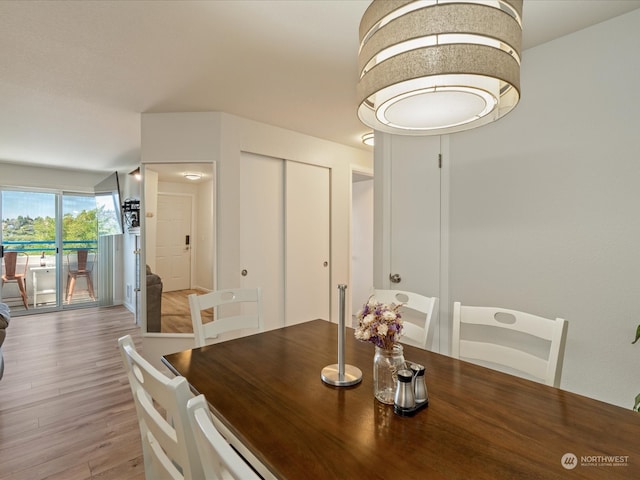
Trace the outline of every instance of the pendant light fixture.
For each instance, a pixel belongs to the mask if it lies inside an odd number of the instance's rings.
[[[362,122],[373,129],[389,133],[411,135],[427,135],[446,134],[474,128],[497,120],[515,107],[520,97],[520,58],[522,31],[522,0],[374,0],[365,12],[360,24],[359,72],[358,92],[360,103],[357,113]]]

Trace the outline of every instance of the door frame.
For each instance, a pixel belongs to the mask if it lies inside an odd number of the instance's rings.
[[[353,316],[358,312],[353,310],[354,299],[353,295],[355,291],[354,285],[353,266],[353,187],[353,179],[354,175],[360,175],[370,177],[375,185],[375,175],[374,170],[358,166],[350,165],[350,175],[351,179],[349,189],[349,223],[350,227],[349,232],[349,257],[350,261],[349,276],[349,285],[352,287],[347,289],[346,294],[347,311],[351,313],[345,317],[347,317],[346,321],[349,322]],[[373,289],[375,281],[375,243],[372,236],[373,250],[373,259],[371,284],[368,288]],[[373,198],[373,202],[371,206],[371,211],[373,218],[374,228],[374,237],[375,235],[375,207],[376,197],[374,192]],[[355,299],[360,303],[364,304],[367,298]]]

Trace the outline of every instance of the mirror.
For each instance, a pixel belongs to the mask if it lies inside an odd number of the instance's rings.
[[[214,289],[215,215],[215,163],[144,164],[142,172],[143,191],[142,220],[143,234],[141,274],[141,287],[146,300],[146,332],[151,333],[182,334],[193,332],[187,296],[193,293],[203,293]]]

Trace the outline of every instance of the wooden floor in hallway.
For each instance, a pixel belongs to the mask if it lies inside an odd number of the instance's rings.
[[[0,478],[4,480],[68,480],[111,479],[115,480],[144,479],[142,452],[136,415],[130,389],[117,345],[117,338],[131,333],[139,349],[141,342],[139,329],[134,323],[133,315],[122,306],[81,309],[11,318],[3,348],[5,367],[4,376],[0,381]]]

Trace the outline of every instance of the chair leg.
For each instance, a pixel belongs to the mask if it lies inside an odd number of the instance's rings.
[[[95,301],[95,295],[93,286],[91,278],[88,274],[81,273],[73,275],[71,273],[68,278],[67,285],[66,299],[67,303],[71,303],[75,288],[76,281],[78,276],[82,276],[86,278],[87,285],[87,289],[92,300]]]
[[[89,293],[91,299],[95,301],[95,296],[92,282],[91,278],[91,274],[87,274],[86,277],[87,285]]]
[[[28,309],[28,299],[26,291],[26,286],[24,278],[18,278],[17,282],[25,308]]]
[[[72,275],[68,281],[67,292],[67,303],[71,303],[71,301],[75,287],[76,277]]]

